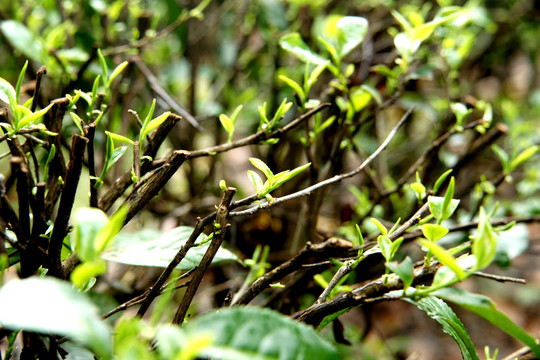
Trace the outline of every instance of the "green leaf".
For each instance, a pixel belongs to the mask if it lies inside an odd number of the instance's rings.
[[[98,49],[97,52],[99,64],[100,64],[102,72],[102,76],[101,78],[103,82],[104,87],[105,86],[107,85],[108,77],[108,66],[106,61],[102,53],[101,49]]]
[[[322,37],[318,37],[319,42],[323,45],[323,47],[327,50],[334,62],[339,63],[340,59],[336,48]],[[339,68],[328,65],[327,66],[335,76],[339,72]],[[329,65],[329,61],[325,61],[328,63]]]
[[[287,102],[287,99],[285,98],[280,105],[275,114],[271,122],[271,125],[276,125],[279,120],[283,118],[285,114],[289,111],[293,104],[292,102]],[[270,127],[273,128],[273,127],[274,126]]]
[[[310,74],[305,84],[307,90],[309,93],[309,89],[315,84],[319,77],[329,64],[329,61],[326,61],[325,63],[317,65]],[[309,94],[305,94],[307,98]]]
[[[460,348],[464,360],[478,360],[479,358],[477,354],[473,343],[468,334],[468,333],[463,324],[450,307],[442,300],[433,296],[429,296],[423,298],[418,301],[414,301],[411,299],[404,298],[404,300],[417,306],[421,310],[425,311],[428,316],[438,322],[441,326],[444,332],[451,336]]]
[[[72,219],[73,225],[73,230],[70,241],[72,245],[72,250],[76,251],[79,259],[83,261],[92,261],[98,258],[100,252],[96,245],[96,241],[101,231],[109,222],[107,215],[102,210],[95,208],[79,208],[74,214]]]
[[[449,232],[448,228],[445,227],[441,225],[435,224],[424,224],[421,228],[423,235],[429,240],[433,242],[435,242],[439,240],[443,237]]]
[[[94,246],[98,254],[99,254],[110,247],[116,235],[119,233],[123,226],[128,212],[129,206],[122,206],[111,216],[108,222],[100,231],[94,243]]]
[[[106,87],[108,89],[114,80],[125,68],[129,63],[128,61],[123,61],[125,62],[120,63],[113,71],[108,80]]]
[[[300,166],[296,168],[291,171],[286,171],[281,173],[274,176],[274,179],[270,180],[269,178],[269,180],[271,184],[271,191],[272,191],[278,188],[286,182],[290,180],[300,173],[304,171],[306,169],[311,165],[311,163],[307,163],[307,164]]]
[[[278,78],[294,90],[299,96],[302,100],[302,102],[305,102],[306,98],[306,96],[303,90],[299,84],[285,75],[279,75]]]
[[[391,10],[391,13],[401,26],[407,34],[412,35],[413,33],[413,28],[409,21],[401,14],[397,11],[395,10]]]
[[[464,123],[466,118],[472,113],[472,109],[467,108],[467,106],[461,103],[451,103],[450,106],[455,115],[456,119],[456,122],[457,126],[463,126]]]
[[[5,37],[13,47],[22,53],[26,57],[40,63],[44,63],[45,53],[43,45],[37,36],[36,36],[23,24],[14,20],[8,20],[0,22],[0,29]]]
[[[456,209],[459,204],[460,200],[456,199],[451,199],[447,209],[444,212],[444,202],[445,198],[436,196],[428,196],[428,204],[431,214],[439,221],[444,220],[451,216]]]
[[[363,41],[367,32],[368,26],[368,22],[365,18],[354,16],[345,16],[337,21],[337,34],[338,52],[341,59],[347,55]]]
[[[269,309],[262,309],[251,307],[235,307],[207,313],[188,322],[184,327],[189,333],[211,333],[215,341],[213,345],[203,349],[199,356],[226,360],[233,359],[298,360],[336,360],[340,358],[333,346],[317,335],[314,329]]]
[[[535,154],[540,148],[540,146],[536,145],[529,147],[520,153],[511,161],[510,166],[511,171],[512,171]]]
[[[418,239],[419,243],[423,246],[427,248],[440,262],[451,269],[456,275],[459,280],[463,280],[467,278],[467,274],[460,266],[454,257],[454,256],[441,246],[433,242],[426,240],[422,239]]]
[[[273,173],[267,165],[261,160],[257,158],[254,158],[250,157],[249,160],[252,164],[254,166],[265,174],[266,178],[270,180],[274,178],[274,174]]]
[[[0,77],[0,100],[7,104],[11,105],[11,106],[16,103],[15,99],[16,93],[15,89],[13,87],[8,81],[3,78]]]
[[[280,46],[285,50],[290,52],[302,61],[306,63],[310,63],[318,65],[324,64],[327,60],[312,51],[302,39],[299,33],[294,33],[288,34],[281,37],[279,41]]]
[[[372,98],[371,94],[367,91],[360,87],[353,88],[349,95],[350,101],[353,107],[354,112],[358,112],[360,111],[368,105]]]
[[[122,147],[115,148],[112,153],[112,154],[108,160],[105,168],[104,169],[105,173],[108,172],[111,167],[123,156],[127,149],[127,146],[120,146]],[[103,177],[100,178],[103,179]]]
[[[136,232],[121,231],[115,238],[112,245],[100,255],[103,259],[120,263],[142,266],[167,267],[178,251],[185,243],[194,229],[186,226],[181,226],[164,233],[158,230],[146,229]],[[206,242],[205,244],[191,248],[184,259],[180,263],[177,268],[183,270],[188,270],[193,268],[199,264],[210,243]],[[224,248],[220,248],[212,262],[217,263],[224,261],[239,261],[238,257]],[[201,235],[197,240],[197,244],[203,242],[205,236]]]
[[[46,114],[53,105],[54,104],[49,104],[46,108],[24,116],[18,123],[16,129],[18,130],[27,126],[29,126],[33,125]]]
[[[257,194],[260,195],[264,196],[263,191],[264,186],[263,181],[259,175],[253,171],[248,169],[247,174],[250,180],[254,186]]]
[[[130,139],[121,135],[107,131],[105,131],[105,134],[111,138],[112,138],[115,144],[118,142],[123,142],[127,143],[131,145],[134,145],[134,142]]]
[[[19,75],[16,87],[15,99],[17,102],[18,104],[20,97],[20,92],[21,88],[28,65],[28,60],[26,60],[24,65]]]
[[[472,253],[477,259],[476,269],[478,270],[489,266],[495,257],[497,249],[497,238],[490,222],[490,217],[482,206],[479,213],[479,220],[476,234],[472,237]]]
[[[452,171],[452,169],[449,169],[440,176],[435,183],[433,188],[433,192],[435,195],[438,191],[440,187]]]
[[[502,148],[495,144],[494,143],[491,147],[493,151],[497,156],[501,162],[504,174],[508,174],[512,171],[512,167],[510,165],[510,158],[509,156]]]
[[[234,131],[234,126],[231,120],[228,116],[224,114],[220,114],[219,117],[219,119],[223,127],[230,137],[231,135]]]
[[[12,280],[0,289],[0,308],[4,310],[0,312],[0,322],[4,328],[15,330],[23,330],[69,337],[89,347],[97,354],[100,359],[112,359],[111,330],[99,317],[97,308],[82,294],[75,291],[69,283],[52,278],[31,277],[23,280]]]
[[[77,127],[80,131],[82,136],[83,135],[84,137],[84,130],[82,126],[83,122],[84,123],[82,119],[75,113],[74,112],[70,112],[70,116]]]
[[[172,112],[166,112],[161,115],[155,118],[148,122],[144,128],[143,127],[144,131],[142,131],[142,139],[144,140],[152,131],[158,127],[168,118],[171,113]]]
[[[388,231],[384,225],[378,220],[374,218],[369,219],[375,224],[383,236],[386,236],[388,233]]]
[[[414,278],[413,271],[413,264],[411,258],[407,256],[401,263],[395,262],[386,262],[385,265],[389,270],[398,275],[404,284],[403,289],[404,293],[410,285],[411,286]]]
[[[485,296],[471,293],[463,289],[457,288],[446,288],[435,291],[433,295],[461,306],[488,321],[516,339],[529,346],[536,357],[540,357],[540,348],[535,339],[501,312],[497,310],[495,305],[492,300]]]
[[[381,252],[386,261],[391,261],[392,257],[392,252],[391,245],[392,247],[392,242],[388,237],[388,236],[379,235],[377,238],[378,245]]]
[[[106,272],[107,268],[106,262],[103,260],[98,258],[98,259],[88,262],[84,262],[79,265],[74,269],[70,275],[70,280],[76,288],[82,291],[87,291],[94,285],[96,281],[96,277]]]

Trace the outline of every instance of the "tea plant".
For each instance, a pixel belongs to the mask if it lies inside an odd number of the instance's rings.
[[[345,359],[349,350],[336,344],[349,342],[340,327],[340,316],[353,309],[396,300],[406,301],[426,313],[455,341],[464,359],[480,359],[465,326],[448,303],[455,304],[493,324],[522,343],[533,356],[540,357],[537,340],[500,311],[489,297],[454,286],[473,277],[520,283],[523,279],[484,273],[494,262],[507,266],[527,248],[502,240],[515,224],[538,221],[534,215],[512,216],[512,205],[498,199],[497,189],[506,184],[531,182],[520,171],[536,157],[539,145],[514,137],[499,114],[499,104],[472,98],[462,77],[477,38],[495,30],[487,6],[475,0],[456,7],[451,1],[400,3],[381,14],[367,5],[341,4],[329,14],[323,4],[298,2],[216,3],[205,1],[187,10],[159,0],[153,8],[140,3],[94,1],[83,5],[60,1],[60,7],[30,1],[1,6],[0,30],[11,51],[7,69],[23,64],[16,81],[0,78],[0,145],[2,149],[0,188],[0,270],[0,321],[6,357],[44,358],[227,359]],[[111,263],[160,269],[150,285],[112,305],[100,305],[108,295],[106,275]],[[200,305],[202,288],[224,275],[226,295],[214,296],[210,312]],[[324,223],[331,212],[348,213],[328,228]],[[317,334],[332,323],[334,342]],[[503,135],[513,139],[508,148],[499,141]],[[267,236],[249,244],[251,233]],[[216,59],[201,60],[221,49]]]

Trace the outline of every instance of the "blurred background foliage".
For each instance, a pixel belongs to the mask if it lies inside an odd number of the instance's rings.
[[[349,236],[353,225],[373,216],[391,221],[407,216],[416,204],[413,190],[396,182],[436,138],[452,126],[455,115],[449,104],[458,102],[473,110],[473,117],[482,117],[481,104],[493,105],[493,127],[499,126],[502,136],[496,143],[512,157],[540,142],[540,2],[525,0],[410,1],[390,0],[343,1],[303,0],[236,0],[210,1],[201,14],[187,13],[200,3],[193,0],[21,0],[0,2],[0,76],[14,84],[25,61],[30,60],[23,91],[30,97],[33,90],[33,76],[42,64],[48,69],[41,88],[40,106],[79,89],[90,92],[94,78],[102,72],[95,53],[99,47],[107,59],[109,70],[126,60],[131,61],[119,81],[114,82],[105,100],[109,109],[99,127],[135,139],[139,127],[127,110],[145,113],[156,96],[159,112],[170,110],[172,105],[155,91],[161,87],[205,129],[201,131],[182,120],[169,135],[169,148],[192,150],[224,142],[227,137],[218,120],[220,113],[231,114],[238,105],[244,105],[236,126],[235,139],[254,133],[259,123],[258,107],[266,101],[269,115],[275,113],[283,98],[296,99],[291,89],[278,78],[281,74],[300,82],[306,67],[279,46],[280,37],[295,30],[316,52],[324,52],[316,38],[331,30],[332,15],[365,16],[370,28],[363,44],[343,60],[354,67],[348,78],[349,89],[366,83],[392,104],[379,111],[374,101],[366,103],[363,111],[354,116],[359,125],[339,138],[337,126],[329,126],[316,139],[309,138],[314,125],[287,135],[278,144],[240,149],[218,156],[196,159],[185,165],[134,227],[170,228],[179,224],[193,225],[196,216],[207,214],[217,202],[220,178],[239,188],[240,197],[254,192],[244,173],[249,167],[248,156],[256,156],[278,171],[295,168],[309,158],[316,159],[307,180],[295,180],[278,191],[281,195],[354,167],[360,157],[369,156],[403,113],[403,109],[415,105],[415,116],[368,173],[306,200],[295,201],[233,224],[230,246],[249,259],[257,245],[270,245],[269,262],[280,263],[307,241],[333,235]],[[479,151],[457,177],[456,194],[461,200],[460,219],[474,218],[480,202],[490,206],[500,200],[499,216],[540,214],[540,164],[536,154],[523,166],[501,178],[502,166],[495,153],[488,147]],[[347,318],[346,333],[355,346],[342,350],[368,359],[418,358],[408,352],[409,348],[424,349],[421,358],[455,358],[455,348],[444,351],[420,338],[433,339],[429,325],[416,326],[417,315],[404,319],[403,311],[412,309],[408,304],[395,303],[360,309]],[[394,79],[376,66],[395,69],[397,54],[393,37],[402,30],[390,12],[395,9],[412,23],[431,19],[441,6],[458,5],[470,10],[466,19],[439,27],[419,50],[408,72]],[[453,135],[421,172],[423,184],[431,184],[445,169],[454,167],[482,133],[460,132]],[[270,305],[289,313],[309,303],[318,290],[313,281],[296,289],[289,288],[288,297]],[[340,94],[330,85],[333,77],[326,71],[312,89],[309,98],[326,101]],[[528,312],[540,299],[528,293],[527,304],[517,302],[523,314],[529,314],[530,332],[539,331],[540,314]],[[497,333],[491,338],[471,330],[474,342],[503,348],[510,340]],[[516,276],[540,276],[523,258],[516,259]],[[214,282],[237,281],[236,268],[216,270]],[[77,132],[74,124],[66,120],[61,131],[67,135]],[[96,149],[105,148],[104,131],[96,133]],[[117,175],[130,166],[128,158],[112,172]],[[333,145],[343,154],[333,160],[328,157]],[[538,240],[539,234],[530,227],[525,237]],[[0,161],[1,169],[9,168],[6,157]],[[290,111],[285,122],[297,115]],[[383,194],[399,185],[398,191]],[[155,78],[142,69],[140,62]]]

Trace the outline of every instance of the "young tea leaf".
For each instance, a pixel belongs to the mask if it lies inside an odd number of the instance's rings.
[[[274,178],[274,174],[273,173],[267,165],[261,160],[257,158],[249,158],[249,160],[252,164],[254,166],[265,174],[266,178],[270,180]]]
[[[281,37],[279,41],[279,45],[285,50],[290,52],[294,55],[300,60],[304,62],[313,64],[320,65],[326,62],[327,60],[312,51],[302,39],[299,33],[291,33]]]
[[[337,21],[337,36],[338,52],[341,60],[363,41],[368,29],[368,22],[365,18],[354,16],[345,16]]]
[[[19,75],[18,80],[16,86],[15,99],[17,102],[18,103],[20,99],[20,92],[21,88],[28,65],[28,60],[26,60],[24,65]]]
[[[540,148],[540,146],[536,145],[529,147],[517,155],[515,159],[512,160],[509,167],[510,167],[511,171],[515,169],[524,162],[526,161],[536,153]]]
[[[479,213],[479,219],[477,231],[472,240],[472,254],[476,257],[477,261],[476,269],[479,270],[489,266],[495,257],[497,249],[497,238],[492,226],[488,215],[482,206]]]
[[[448,176],[452,171],[452,169],[450,169],[443,173],[437,180],[434,185],[433,189],[433,193],[436,194],[438,191],[440,187],[444,182]]]
[[[401,263],[395,262],[386,262],[385,265],[388,269],[399,276],[403,283],[403,291],[405,292],[412,284],[414,278],[413,271],[413,264],[411,258],[407,256]]]
[[[433,242],[422,239],[418,239],[419,243],[423,246],[427,248],[440,262],[448,267],[453,270],[459,280],[463,280],[467,278],[467,274],[460,266],[452,254],[451,254],[445,249],[441,246]]]
[[[144,128],[144,131],[141,130],[142,135],[142,139],[145,139],[152,131],[158,127],[168,118],[171,113],[172,112],[166,112],[161,115],[155,118],[148,122]]]
[[[298,95],[302,101],[303,104],[306,100],[306,96],[303,89],[302,89],[298,83],[288,77],[284,75],[279,75],[279,77],[278,78],[294,90]]]
[[[435,242],[439,240],[446,235],[449,231],[449,229],[443,226],[436,224],[424,224],[421,228],[423,235],[429,240],[433,242]]]

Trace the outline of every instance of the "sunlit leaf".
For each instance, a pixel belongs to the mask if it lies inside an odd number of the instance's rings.
[[[0,29],[5,37],[10,43],[12,46],[23,54],[28,58],[43,64],[45,55],[43,45],[37,36],[36,36],[23,24],[14,20],[6,20],[1,22],[0,23]]]
[[[48,334],[54,334],[71,338],[89,347],[97,354],[100,359],[112,359],[111,331],[98,315],[97,308],[82,294],[73,289],[71,284],[50,277],[44,278],[32,277],[22,280],[14,280],[9,282],[0,289],[0,314],[0,322],[4,328],[15,330],[24,330]]]
[[[338,20],[337,25],[338,33],[337,40],[340,58],[344,57],[348,54],[363,41],[368,29],[368,22],[365,18],[354,16],[345,16]]]
[[[467,276],[466,272],[463,270],[454,257],[454,256],[441,246],[433,242],[427,240],[419,239],[419,243],[423,246],[427,248],[440,262],[450,268],[456,275],[459,280],[464,280]]]
[[[181,226],[164,233],[158,230],[146,229],[136,232],[121,231],[115,238],[111,246],[100,255],[106,260],[132,265],[162,267],[167,267],[178,251],[185,243],[194,229],[186,226]],[[184,270],[188,270],[193,268],[199,264],[210,243],[209,241],[204,244],[190,249],[186,256],[180,263],[177,268]],[[221,247],[214,258],[212,263],[217,263],[223,261],[239,261],[238,257],[231,252]],[[203,242],[204,238],[202,234],[197,240],[197,243]]]
[[[293,33],[282,36],[279,42],[280,46],[285,50],[290,52],[302,61],[306,63],[310,63],[318,65],[325,63],[327,60],[312,51],[305,43],[302,39],[299,33]]]

